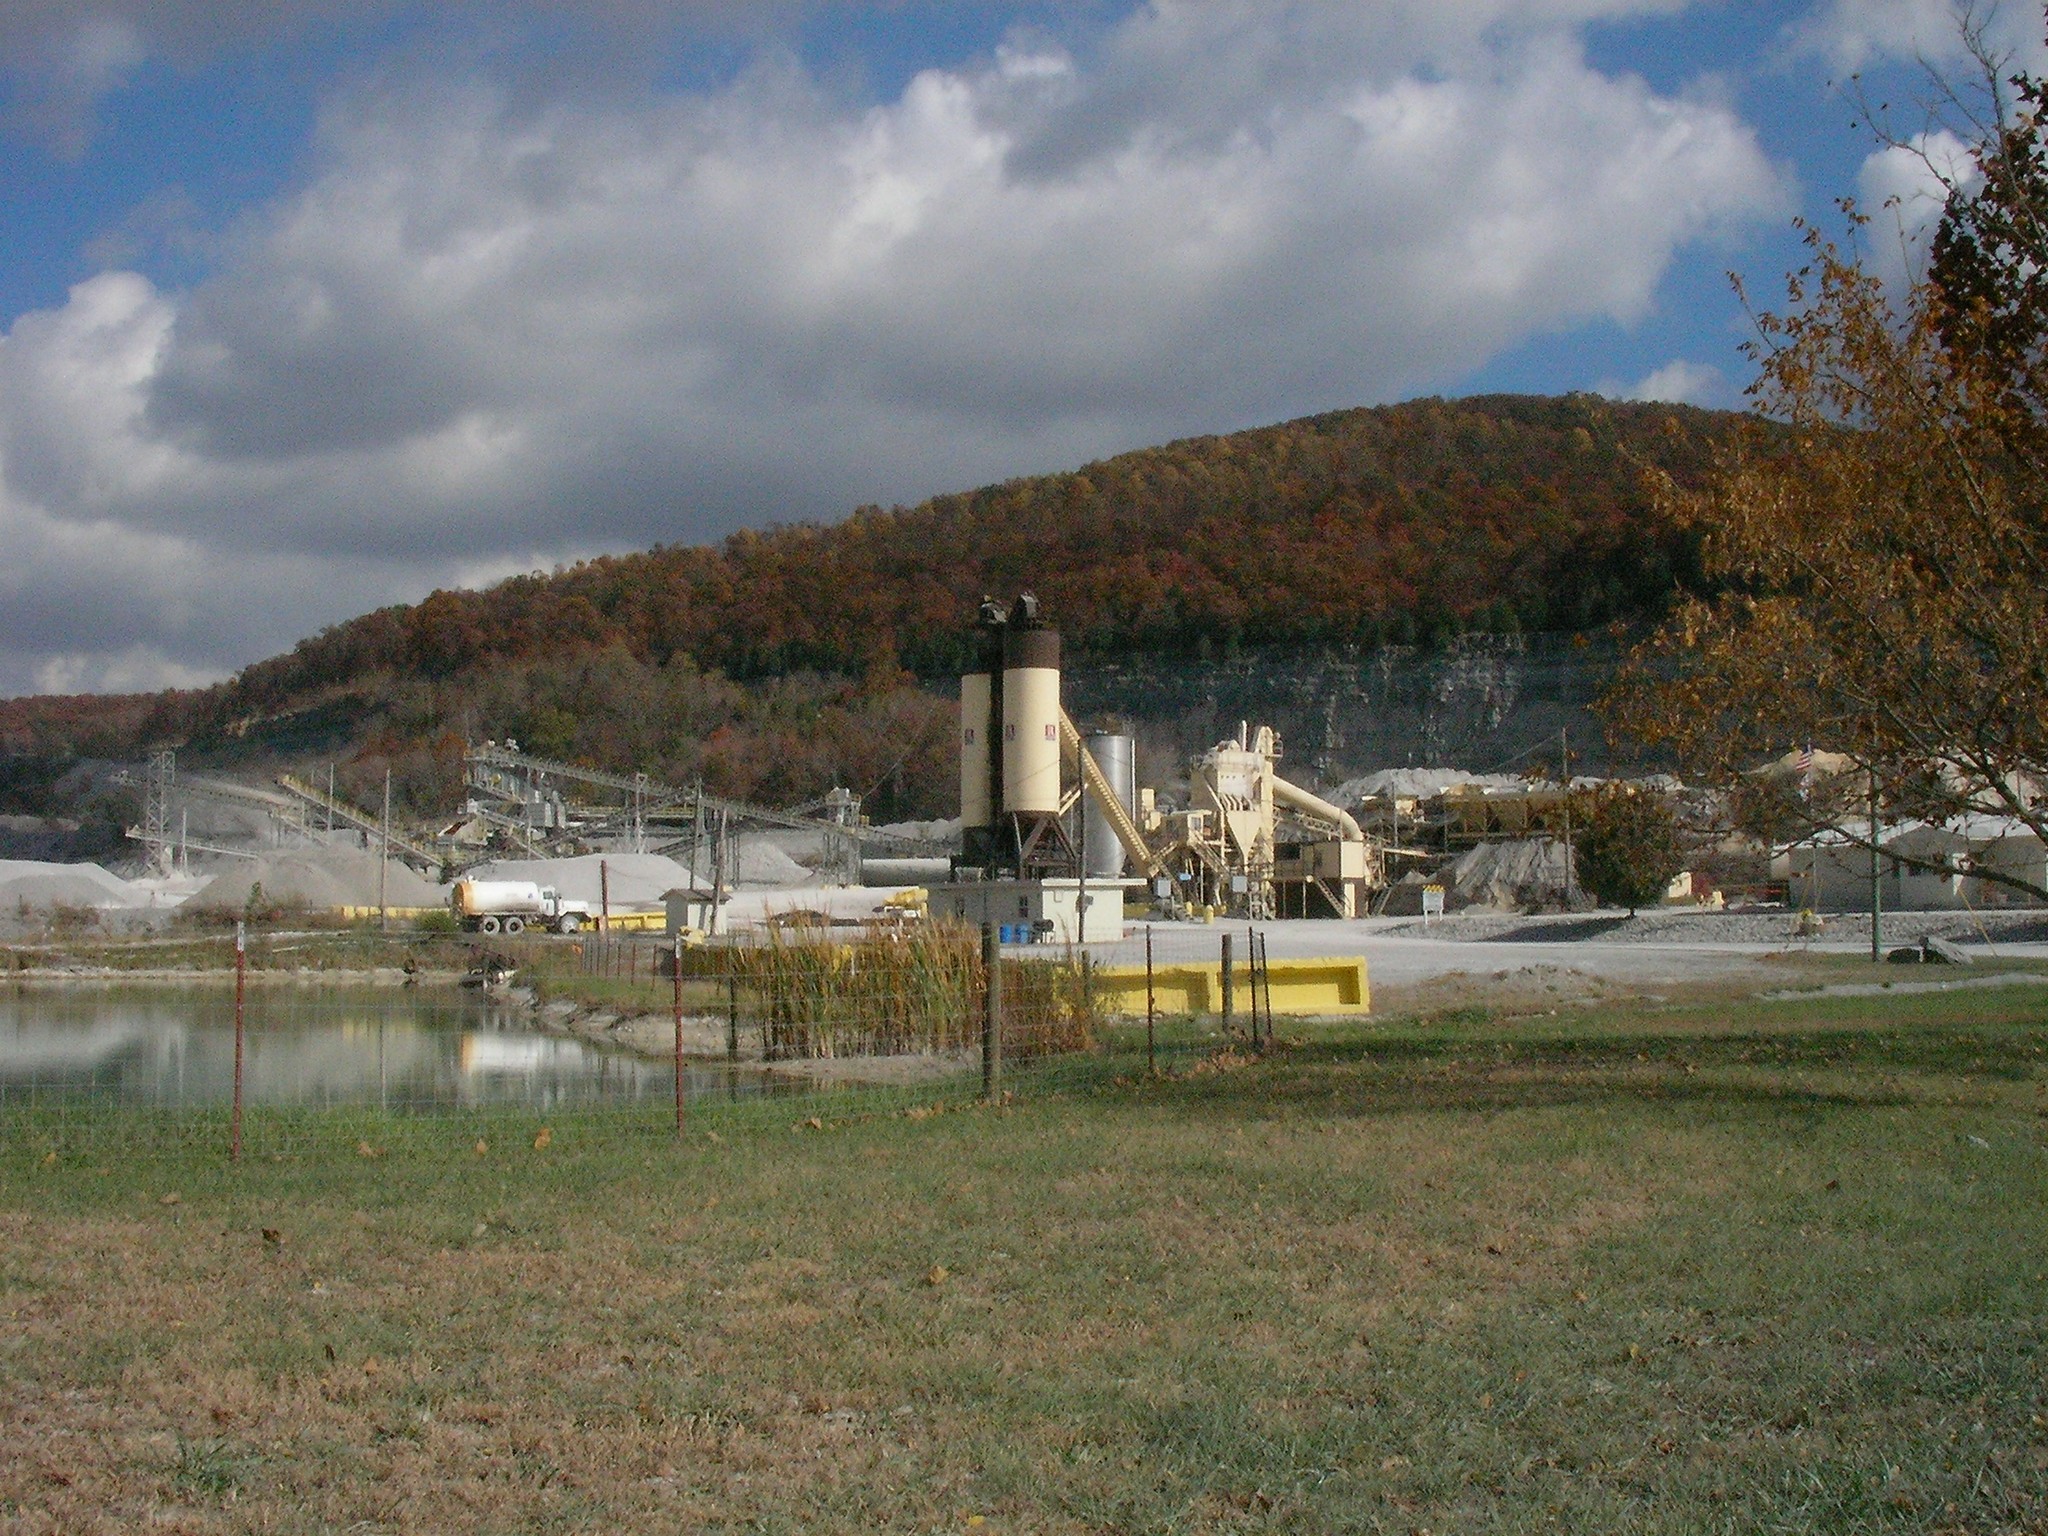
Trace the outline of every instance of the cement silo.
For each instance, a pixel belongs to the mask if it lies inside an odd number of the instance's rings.
[[[1071,878],[1079,874],[1071,838],[1062,818],[1065,721],[1060,698],[1060,639],[1057,631],[1039,623],[1037,598],[1023,592],[1008,607],[985,600],[977,620],[977,662],[961,678],[961,804],[963,823],[962,866],[983,872],[983,877]]]
[[[1127,817],[1135,817],[1137,802],[1135,739],[1128,735],[1097,731],[1086,738],[1085,747],[1109,783]],[[1090,879],[1117,879],[1125,873],[1126,852],[1106,811],[1092,792],[1084,796],[1086,871]]]
[[[961,677],[960,768],[963,862],[978,868],[990,862],[996,848],[1001,796],[1001,704],[1002,636],[1009,615],[1001,604],[985,599],[979,608],[973,640],[975,664]]]
[[[1020,626],[1013,611],[1011,624],[1002,635],[1001,727],[1003,736],[1000,810],[1007,815],[1021,819],[1058,816],[1061,809],[1061,759],[1060,640],[1057,630]]]
[[[994,726],[994,675],[987,671],[966,674],[961,678],[960,765],[960,803],[964,852],[970,862],[979,862],[986,854],[996,821],[991,742]]]

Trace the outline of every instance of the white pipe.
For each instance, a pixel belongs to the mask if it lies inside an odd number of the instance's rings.
[[[1270,775],[1273,793],[1277,802],[1325,821],[1337,827],[1344,842],[1364,842],[1364,835],[1354,817],[1330,803],[1275,775]]]

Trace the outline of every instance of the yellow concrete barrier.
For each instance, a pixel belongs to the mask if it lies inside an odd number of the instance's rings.
[[[649,911],[612,912],[608,920],[610,932],[664,932],[667,926],[666,909],[654,909]],[[592,927],[598,926],[598,920],[592,919]]]
[[[609,918],[610,932],[665,932],[667,925],[666,909],[614,911]],[[409,920],[434,913],[444,913],[450,910],[447,906],[392,906],[384,909],[393,920]],[[344,920],[369,920],[378,918],[380,910],[377,906],[345,905],[338,910]],[[527,919],[527,930],[543,934],[552,930],[537,920]],[[595,932],[600,927],[599,919],[594,915],[585,921],[583,932]]]
[[[1363,1015],[1371,1011],[1366,959],[1354,956],[1282,959],[1269,962],[1267,972],[1273,1013],[1302,1016]],[[1162,1013],[1216,1013],[1221,1007],[1221,961],[1161,964],[1154,968],[1151,994]],[[1093,972],[1096,997],[1104,1008],[1143,1017],[1147,1004],[1147,980],[1144,966],[1098,966]],[[1249,971],[1241,965],[1234,967],[1235,1009],[1240,1014],[1250,1013]]]

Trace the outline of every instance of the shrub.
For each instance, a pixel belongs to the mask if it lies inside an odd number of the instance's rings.
[[[1633,917],[1638,907],[1660,901],[1673,878],[1684,868],[1686,848],[1677,816],[1662,796],[1614,785],[1591,797],[1584,811],[1585,820],[1574,847],[1574,865],[1579,884],[1605,904],[1626,906]]]

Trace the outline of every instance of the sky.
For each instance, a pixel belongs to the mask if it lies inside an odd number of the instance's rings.
[[[0,36],[0,696],[202,685],[371,608],[609,552],[712,541],[742,527],[841,517],[1175,439],[1426,395],[1578,391],[1741,407],[1751,323],[1728,274],[1769,308],[1798,259],[1795,218],[1839,229],[1838,197],[1865,199],[1872,261],[1904,271],[1939,199],[1922,162],[1877,140],[1858,105],[1884,108],[1890,134],[1968,169],[1962,141],[1927,134],[1932,78],[1967,79],[1950,0],[756,0],[445,0],[4,0]],[[2009,1],[1980,15],[1986,40],[2020,67],[2041,65],[2042,11]]]

